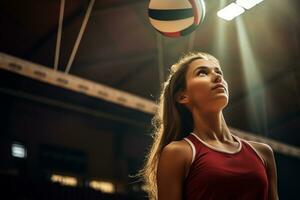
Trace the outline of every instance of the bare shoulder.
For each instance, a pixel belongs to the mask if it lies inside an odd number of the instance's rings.
[[[269,193],[269,199],[272,200],[277,200],[279,199],[278,195],[277,182],[277,170],[275,158],[273,150],[271,146],[267,144],[259,142],[253,141],[247,141],[252,144],[252,145],[264,158],[266,162],[266,166],[268,179],[270,185],[268,193]]]
[[[168,144],[163,148],[162,153],[163,154],[167,154],[171,156],[173,158],[174,154],[175,155],[182,158],[180,159],[184,160],[183,161],[188,163],[192,159],[191,154],[192,151],[190,145],[184,140],[181,140],[177,141],[173,141]]]
[[[157,169],[157,183],[158,199],[171,199],[178,200],[182,198],[182,190],[183,182],[186,172],[186,167],[188,163],[188,144],[185,144],[184,141],[173,141],[168,144],[164,146],[160,154]]]
[[[259,148],[257,149],[265,152],[273,152],[273,150],[271,146],[265,143],[254,141],[249,141],[248,139],[249,144],[250,143],[257,148]]]
[[[271,146],[265,143],[254,141],[248,141],[263,157],[264,159],[267,163],[268,165],[272,160],[274,155],[273,150]]]
[[[193,152],[192,148],[190,144],[188,144],[188,142],[183,139],[179,141],[175,141],[179,144],[176,145],[179,145],[183,153],[186,160],[188,166],[190,164],[192,160],[192,156]]]
[[[189,144],[184,140],[181,140],[177,141],[173,141],[166,145],[162,150],[160,158],[162,158],[160,160],[169,164],[169,165],[172,163],[178,166],[182,166],[181,170],[183,174],[187,174],[186,173],[192,160],[192,150]]]

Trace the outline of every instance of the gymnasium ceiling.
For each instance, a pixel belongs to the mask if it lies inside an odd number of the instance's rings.
[[[229,87],[230,95],[230,102],[224,111],[228,125],[253,132],[257,134],[276,139],[289,144],[300,145],[299,127],[300,121],[300,99],[299,95],[300,81],[300,47],[299,36],[300,31],[299,12],[299,1],[295,0],[284,1],[278,0],[266,0],[261,4],[243,14],[240,18],[243,23],[249,45],[239,43],[238,37],[237,20],[226,22],[216,16],[220,4],[219,0],[206,0],[207,11],[205,20],[194,34],[180,38],[172,38],[160,37],[150,25],[147,15],[148,0],[96,0],[88,23],[73,64],[69,73],[90,80],[141,96],[147,99],[154,100],[158,97],[160,85],[158,67],[158,44],[162,46],[162,54],[165,76],[171,64],[175,62],[177,58],[190,49],[209,52],[219,58]],[[22,1],[10,0],[2,0],[0,4],[0,51],[18,57],[53,68],[60,2],[59,0]],[[1,70],[1,88],[8,88],[77,105],[83,108],[100,110],[117,115],[123,112],[133,120],[146,124],[151,116],[127,109],[79,94],[44,84]],[[59,70],[64,71],[79,30],[89,2],[85,0],[66,0],[59,65]],[[251,120],[244,112],[249,103],[249,95],[262,88],[265,92],[264,107],[257,106],[259,113],[258,121],[264,120],[257,128],[253,127]],[[256,63],[262,83],[246,88],[243,64],[250,68],[247,64]],[[249,48],[253,52],[244,57],[241,52]],[[220,32],[220,25],[225,29]]]

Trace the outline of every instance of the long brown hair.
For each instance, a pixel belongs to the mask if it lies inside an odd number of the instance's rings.
[[[163,148],[168,144],[173,141],[182,139],[192,132],[194,127],[193,122],[192,114],[187,108],[176,101],[177,95],[186,88],[186,75],[189,64],[196,59],[203,59],[212,60],[218,63],[220,62],[213,56],[207,53],[201,52],[189,52],[180,57],[176,63],[171,66],[170,73],[166,81],[163,83],[158,101],[158,108],[151,121],[154,128],[154,130],[151,136],[153,138],[153,142],[145,158],[145,161],[142,169],[136,175],[141,178],[144,183],[144,187],[149,196],[149,199],[153,200],[157,200],[157,181],[156,177],[157,173],[157,166],[160,154]]]

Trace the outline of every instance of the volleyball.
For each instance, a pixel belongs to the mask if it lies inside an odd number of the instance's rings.
[[[165,36],[170,37],[178,37],[187,35],[194,31],[203,21],[205,16],[205,4],[203,0],[150,0],[148,12],[149,19],[152,26],[159,32]]]

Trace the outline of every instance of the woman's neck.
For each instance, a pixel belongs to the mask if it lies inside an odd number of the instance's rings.
[[[194,128],[193,132],[201,138],[199,139],[201,139],[205,141],[213,140],[217,140],[221,142],[231,141],[235,141],[234,140],[229,130],[223,117],[222,111],[214,113],[210,112],[211,113],[200,113],[196,111],[192,113],[193,117],[194,124]]]

